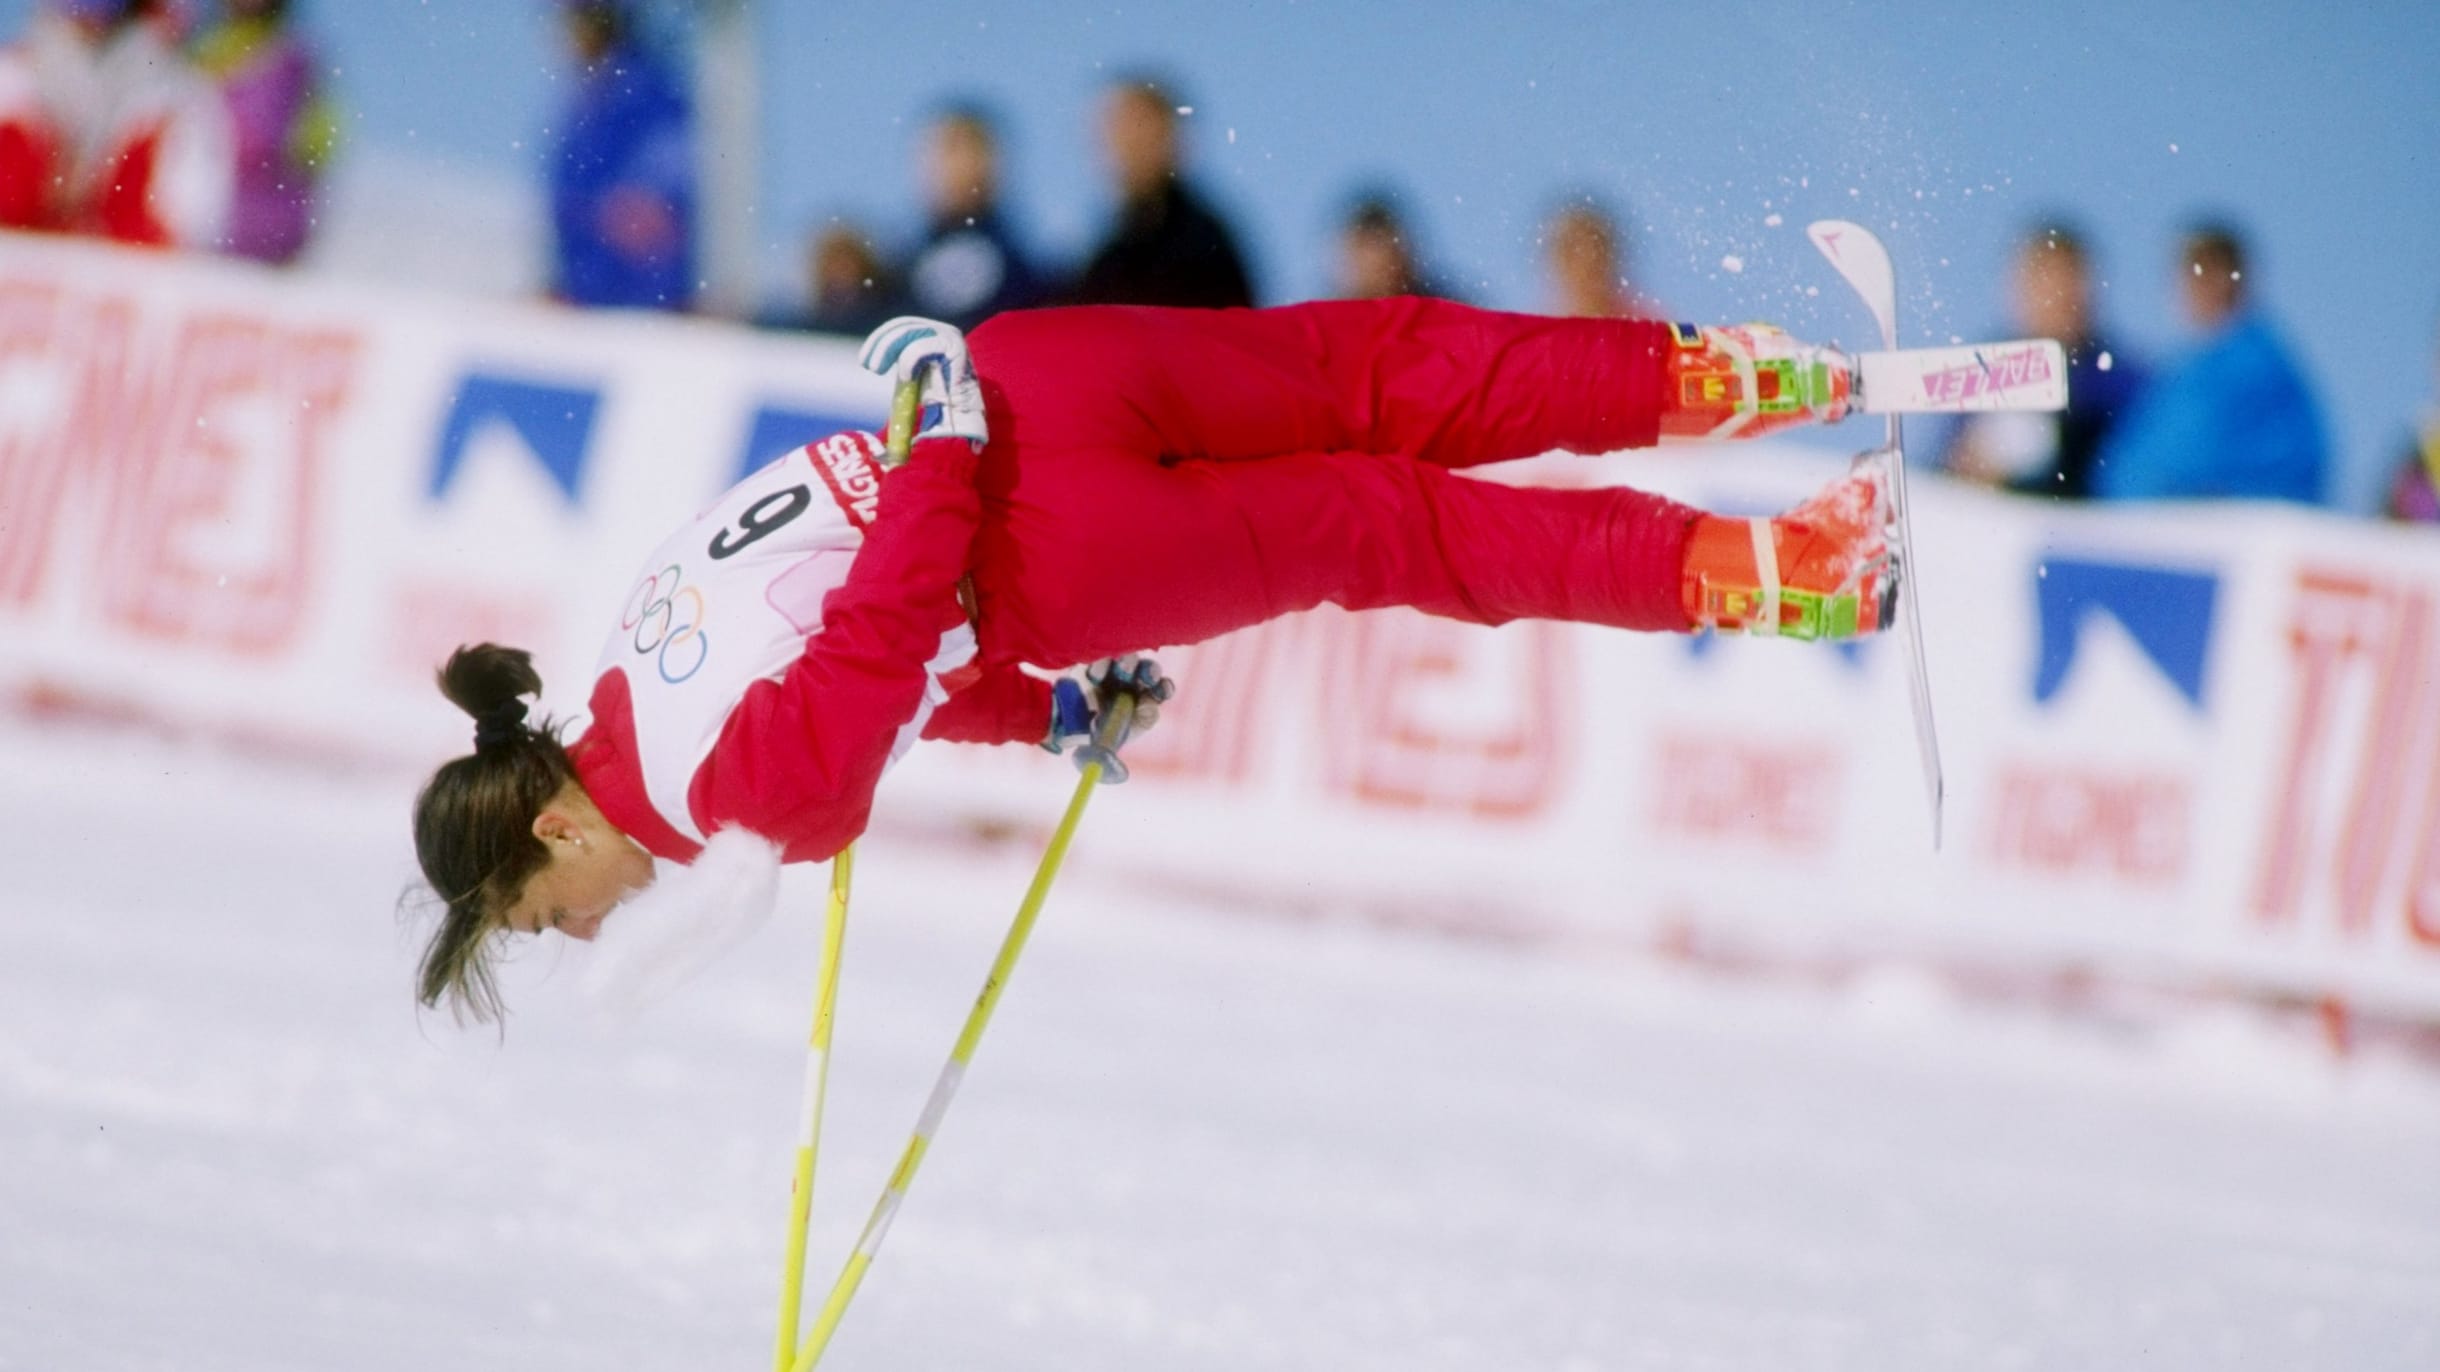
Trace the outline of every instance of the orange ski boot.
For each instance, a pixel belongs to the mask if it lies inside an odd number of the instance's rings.
[[[1767,519],[1700,515],[1689,538],[1682,571],[1683,604],[1692,627],[1809,640],[1845,640],[1880,632],[1894,621],[1903,572],[1895,556],[1891,530],[1894,515],[1882,453],[1861,458],[1852,472],[1791,511]]]

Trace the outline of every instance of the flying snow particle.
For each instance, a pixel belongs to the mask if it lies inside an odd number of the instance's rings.
[[[2096,358],[2095,365],[2098,370],[2105,372],[2112,370],[2114,366],[2114,359],[2111,353],[2103,350]]]
[[[1181,105],[1176,108],[1176,113],[1181,116],[1191,116],[1194,112],[1194,108],[1190,105]]]
[[[1784,223],[1783,218],[1780,214],[1774,213],[1767,216],[1763,222],[1767,227],[1779,227]]]
[[[1742,273],[1745,264],[1740,256],[1731,254],[1723,256],[1720,264],[1723,269],[1733,274]]]
[[[1226,131],[1226,141],[1233,145],[1236,141],[1236,131],[1232,125]]]
[[[2168,150],[2171,154],[2175,154],[2180,151],[2179,146],[2175,141],[2168,144]]]

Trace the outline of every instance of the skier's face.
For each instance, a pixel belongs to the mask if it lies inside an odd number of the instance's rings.
[[[522,934],[552,930],[589,942],[618,903],[653,880],[652,860],[631,840],[607,823],[581,791],[563,791],[534,821],[534,834],[551,851],[550,861],[530,879],[501,919],[505,927]]]

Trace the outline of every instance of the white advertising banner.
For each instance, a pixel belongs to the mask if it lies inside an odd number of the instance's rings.
[[[1229,897],[1520,936],[1730,938],[1760,949],[1939,954],[2312,996],[2440,1019],[2440,537],[2261,506],[2093,510],[2019,500],[1919,479],[1922,598],[1949,783],[1946,847],[1933,853],[1897,648],[1647,636],[1540,623],[1487,630],[1401,613],[1316,613],[1166,654],[1181,695],[1129,754],[1139,780],[1097,805],[1080,859]],[[738,475],[816,435],[881,419],[886,395],[840,342],[762,336],[718,324],[422,298],[90,245],[0,236],[0,688],[19,709],[66,704],[248,744],[422,768],[461,746],[465,725],[431,690],[430,671],[453,644],[487,637],[535,648],[559,713],[573,712],[643,554]],[[1046,826],[1061,802],[1065,764],[1034,751],[923,747],[884,786],[881,823]],[[1634,483],[1735,513],[1789,505],[1836,469],[1807,450],[1741,448],[1540,461],[1503,479]]]

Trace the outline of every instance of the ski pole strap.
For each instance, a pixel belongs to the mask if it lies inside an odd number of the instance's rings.
[[[1091,740],[1077,749],[1074,757],[1079,770],[1103,783],[1120,784],[1128,779],[1129,771],[1119,756],[1119,749],[1130,731],[1136,707],[1136,697],[1130,692],[1120,692],[1105,708],[1096,722]]]

